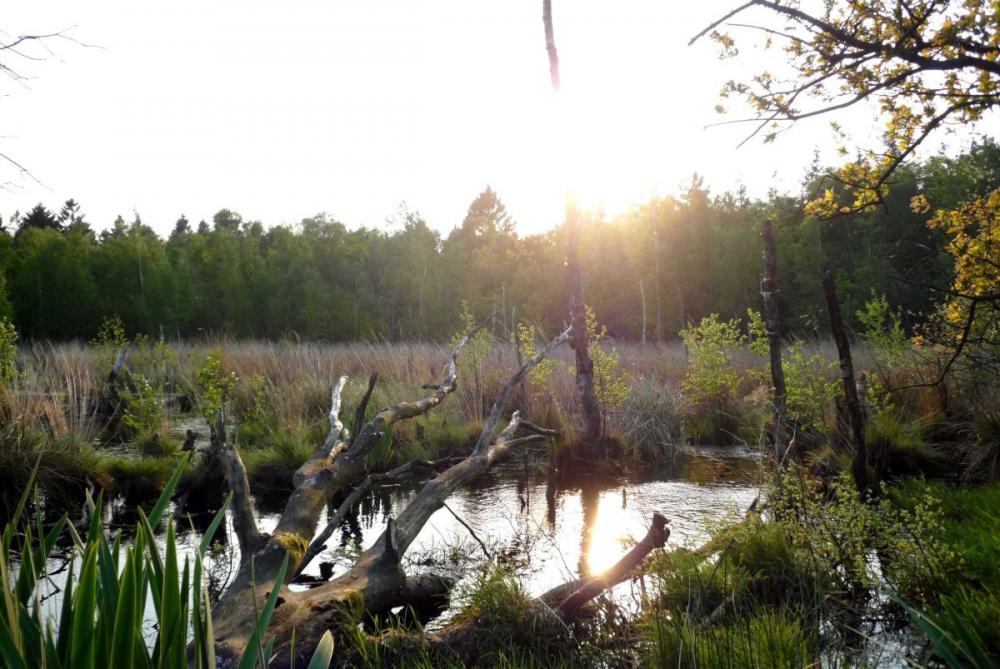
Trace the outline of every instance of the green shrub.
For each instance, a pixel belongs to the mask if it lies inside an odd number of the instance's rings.
[[[199,411],[209,422],[214,422],[216,413],[223,410],[226,404],[231,400],[238,378],[234,371],[224,375],[222,368],[222,353],[219,349],[207,354],[196,373],[199,385],[200,394],[199,401]]]
[[[746,339],[740,330],[738,320],[720,321],[716,313],[703,318],[697,326],[691,325],[679,333],[688,351],[688,369],[681,386],[690,397],[692,402],[709,404],[717,402],[722,398],[731,397],[737,393],[739,377],[733,364],[734,357],[742,347]]]
[[[909,346],[909,342],[903,329],[901,312],[892,310],[885,296],[872,289],[871,297],[865,304],[863,308],[854,313],[862,328],[862,338],[886,361],[906,350]]]
[[[105,374],[112,368],[121,349],[127,346],[129,342],[122,322],[119,316],[112,316],[103,318],[96,337],[90,342],[90,346],[95,355],[95,362],[100,373]]]
[[[120,389],[119,394],[123,407],[122,422],[131,435],[156,432],[161,426],[163,421],[163,414],[161,404],[162,388],[154,387],[146,377],[137,373],[130,375],[131,383]]]
[[[605,413],[620,408],[630,394],[631,378],[629,374],[621,369],[620,352],[613,346],[606,350],[601,345],[606,337],[606,327],[598,323],[596,315],[590,307],[586,305],[586,326],[589,345],[589,353],[593,363],[594,389],[600,404]]]

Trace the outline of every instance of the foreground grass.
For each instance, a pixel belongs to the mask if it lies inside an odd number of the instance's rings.
[[[164,514],[188,462],[185,456],[178,463],[148,516],[140,511],[131,546],[122,547],[120,537],[111,542],[101,524],[100,499],[94,507],[84,540],[65,516],[49,528],[30,520],[31,485],[23,494],[9,523],[4,527],[0,563],[0,655],[5,666],[20,669],[35,667],[86,669],[104,667],[210,668],[216,666],[210,599],[203,580],[202,563],[215,532],[224,519],[228,502],[215,514],[194,556],[180,555],[172,519]],[[269,666],[273,658],[265,631],[277,601],[277,590],[262,606],[257,618],[257,628],[239,667]],[[68,536],[74,548],[62,559],[68,571],[57,614],[42,604],[52,593],[49,572],[56,545]],[[328,632],[312,655],[309,669],[328,668],[333,654],[333,639]],[[157,528],[165,518],[165,545],[161,551],[157,543]],[[147,620],[147,601],[152,603],[155,621]]]

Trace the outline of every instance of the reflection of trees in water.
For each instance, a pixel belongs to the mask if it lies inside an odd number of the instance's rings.
[[[593,535],[594,527],[598,516],[600,495],[600,487],[593,485],[584,485],[581,489],[580,495],[583,523],[579,569],[580,577],[591,576],[589,560],[589,556]]]
[[[365,528],[375,528],[380,531],[386,523],[394,507],[393,492],[402,497],[406,495],[397,489],[376,487],[367,494],[363,496],[359,502],[351,511],[346,514],[340,525],[341,535],[340,546],[344,548],[351,546],[359,551],[363,548],[364,532]],[[328,513],[332,514],[339,508],[340,500],[330,503]]]

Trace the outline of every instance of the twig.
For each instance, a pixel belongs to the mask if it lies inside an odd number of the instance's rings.
[[[492,556],[484,542],[479,538],[471,526],[467,524],[464,520],[447,505],[447,503],[442,503],[442,505],[455,519],[455,520],[465,528],[482,549],[487,559],[492,561]]]

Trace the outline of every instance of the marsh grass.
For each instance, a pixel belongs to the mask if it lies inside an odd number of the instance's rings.
[[[235,379],[227,411],[253,482],[278,492],[287,490],[292,474],[327,433],[330,388],[338,375],[349,375],[342,414],[349,427],[371,371],[380,374],[368,413],[427,394],[421,385],[439,380],[449,353],[449,344],[376,342],[335,344],[217,340],[171,343],[137,337],[126,360],[135,426],[131,431],[108,430],[101,410],[112,347],[75,343],[33,344],[19,348],[15,373],[0,389],[1,461],[8,465],[0,475],[14,487],[22,483],[37,453],[46,452],[40,483],[109,486],[113,476],[139,475],[143,480],[130,488],[154,491],[163,477],[131,462],[106,466],[105,446],[121,446],[151,460],[172,456],[178,446],[175,424],[191,418],[205,392],[197,372],[212,355],[218,358],[220,377]],[[741,346],[727,353],[726,371],[734,380],[726,394],[716,398],[695,397],[685,383],[690,374],[689,352],[681,342],[646,345],[615,343],[621,373],[631,381],[627,396],[606,414],[606,439],[622,446],[621,459],[636,466],[668,462],[682,442],[759,445],[771,414],[763,357]],[[496,341],[473,362],[460,360],[460,379],[454,396],[428,416],[397,427],[373,455],[371,465],[385,468],[412,458],[432,459],[467,451],[502,383],[517,367],[517,354],[508,343]],[[557,428],[562,436],[551,444],[559,460],[582,428],[570,350],[558,350],[544,378],[529,378],[515,392],[510,405],[535,423]],[[872,421],[873,438],[889,444],[895,471],[901,474],[914,470],[954,467],[948,458],[938,457],[936,422],[923,431],[914,427],[929,410],[916,400],[902,403],[897,414]],[[964,449],[968,477],[1000,475],[1000,443],[986,413],[969,411],[970,418],[949,433],[969,435],[964,445],[950,445],[948,452]],[[816,432],[797,431],[798,454],[817,463],[819,470],[835,473],[845,464],[831,441],[837,430],[830,405]],[[823,342],[800,342],[796,348],[816,374],[825,374],[836,357],[832,346]],[[874,359],[863,345],[856,347],[860,368]],[[48,466],[49,461],[59,460],[61,472]]]
[[[669,620],[656,618],[648,635],[654,640],[646,664],[650,666],[689,669],[799,669],[817,664],[819,655],[817,639],[811,637],[794,613],[763,610],[759,613],[738,617],[722,625],[700,625],[685,617]]]

